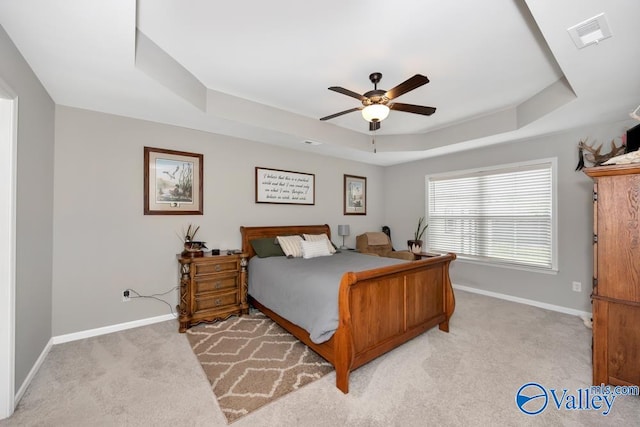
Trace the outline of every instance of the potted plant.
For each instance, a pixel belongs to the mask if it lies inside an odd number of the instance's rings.
[[[196,257],[203,256],[203,249],[207,249],[204,241],[196,241],[195,237],[200,227],[189,224],[187,230],[182,232],[182,237],[184,249],[181,255],[184,256]]]
[[[422,248],[423,244],[422,238],[428,226],[425,222],[425,218],[420,216],[416,230],[414,234],[414,240],[408,240],[407,243],[409,250],[414,253],[418,253],[422,252]]]

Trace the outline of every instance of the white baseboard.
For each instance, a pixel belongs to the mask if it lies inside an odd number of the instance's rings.
[[[177,317],[172,314],[165,315],[128,322],[78,332],[52,337],[53,344],[59,344],[78,340],[102,335],[125,330],[162,322],[175,319]]]
[[[16,408],[20,401],[34,377],[39,370],[44,361],[53,345],[53,338],[48,341],[48,342],[38,358],[20,387],[17,392],[14,399],[14,405]]]
[[[549,310],[563,313],[578,316],[583,319],[589,319],[592,317],[592,313],[555,305],[532,300],[494,292],[457,284],[452,284],[453,288],[469,292],[483,295],[514,302],[533,306]]]

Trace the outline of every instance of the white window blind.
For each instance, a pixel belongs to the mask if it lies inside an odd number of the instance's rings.
[[[463,171],[442,176],[427,176],[426,194],[428,222],[429,226],[427,237],[429,250],[437,252],[455,252],[462,258],[547,269],[554,269],[553,166],[553,159],[540,162],[507,166],[481,170]]]

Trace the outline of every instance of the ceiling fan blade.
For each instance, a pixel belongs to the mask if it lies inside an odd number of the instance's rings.
[[[376,121],[372,122],[369,122],[369,131],[375,131],[379,129],[380,129],[381,123],[380,121]]]
[[[330,119],[349,113],[356,111],[361,110],[365,107],[362,106],[360,107],[358,107],[347,110],[337,113],[321,118],[319,119],[322,121],[330,120]]]
[[[406,112],[424,115],[428,116],[434,114],[437,108],[432,107],[416,105],[400,103],[394,103],[388,105],[391,110],[401,111]]]
[[[417,74],[412,77],[401,83],[392,89],[386,92],[386,97],[390,100],[398,97],[425,84],[429,82],[429,80],[425,75]]]
[[[327,89],[349,96],[355,98],[361,101],[365,101],[367,98],[362,95],[347,89],[341,87],[333,86],[334,87],[330,87]]]

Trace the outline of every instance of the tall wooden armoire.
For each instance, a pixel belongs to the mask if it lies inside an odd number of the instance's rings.
[[[593,246],[594,266],[592,299],[593,307],[593,385],[607,384],[616,385],[640,385],[640,164],[633,165],[617,165],[588,168],[583,171],[594,180],[594,227]]]

